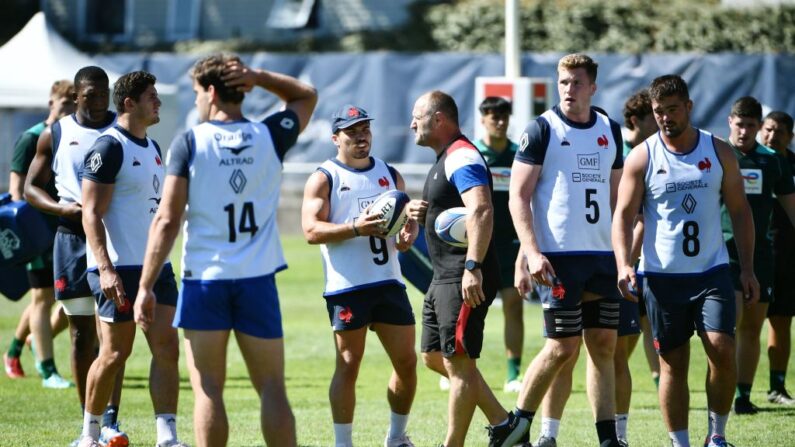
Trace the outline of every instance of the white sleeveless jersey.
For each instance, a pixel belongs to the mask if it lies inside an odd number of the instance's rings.
[[[275,149],[269,129],[264,123],[243,120],[228,123],[206,122],[195,126],[191,131],[194,148],[188,172],[188,196],[182,260],[183,278],[205,280],[250,278],[272,274],[287,267],[279,238],[276,216],[280,193],[282,164]]]
[[[334,243],[321,244],[321,249],[325,278],[325,288],[324,297],[380,285],[392,283],[403,285],[394,237],[384,239],[371,236],[363,236]],[[345,166],[336,159],[327,160],[318,169],[326,175],[330,186],[330,206],[329,223],[349,223],[356,218],[382,193],[396,188],[394,179],[385,162],[373,157],[373,164],[369,169],[359,170]]]
[[[107,210],[102,220],[106,230],[106,240],[109,257],[114,267],[127,266],[141,267],[143,263],[150,225],[159,207],[165,175],[165,168],[155,143],[146,137],[146,147],[142,146],[133,141],[115,127],[105,131],[101,137],[110,136],[119,142],[122,149],[123,159],[113,184],[113,194]],[[92,250],[87,250],[87,269],[96,269],[97,263]],[[88,160],[87,170],[91,169],[92,160]],[[85,171],[86,176],[91,174]]]
[[[603,254],[612,253],[611,234],[610,178],[617,151],[621,150],[616,143],[610,120],[606,115],[595,111],[596,119],[592,126],[585,128],[573,127],[551,109],[540,116],[549,124],[549,141],[538,181],[532,199],[533,226],[540,252],[554,254]]]
[[[645,143],[649,156],[645,179],[645,195],[643,201],[643,210],[645,227],[641,262],[639,268],[639,274],[658,274],[675,275],[700,274],[729,263],[721,229],[720,210],[720,200],[723,171],[716,150],[712,134],[700,130],[697,146],[688,154],[674,154],[668,150],[658,133],[648,138]]]
[[[73,114],[62,118],[52,127],[53,145],[52,170],[55,180],[55,184],[59,198],[59,203],[81,203],[81,187],[82,173],[86,154],[98,137],[106,130],[113,127],[116,122],[115,118],[105,127],[96,129],[80,125],[76,120],[75,115]]]

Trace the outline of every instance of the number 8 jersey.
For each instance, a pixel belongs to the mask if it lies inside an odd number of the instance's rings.
[[[645,228],[639,274],[654,275],[677,275],[700,274],[729,264],[721,229],[720,212],[720,200],[723,171],[716,150],[712,134],[699,130],[697,145],[689,153],[677,154],[669,151],[657,132],[645,141],[649,159],[645,176],[645,195],[643,201],[643,209]]]
[[[361,236],[339,242],[322,244],[321,249],[325,278],[325,287],[324,296],[331,296],[362,289],[389,284],[398,284],[404,287],[396,249],[394,236],[385,239],[372,236]],[[352,168],[334,159],[327,160],[317,169],[326,176],[330,188],[328,223],[350,223],[356,218],[382,193],[396,188],[396,172],[382,160],[372,157],[370,167],[363,169]]]

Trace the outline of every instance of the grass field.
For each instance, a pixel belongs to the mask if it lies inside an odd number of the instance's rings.
[[[283,312],[287,358],[287,389],[297,423],[299,444],[306,446],[327,446],[332,444],[332,424],[327,398],[327,390],[334,363],[332,337],[322,297],[322,272],[318,248],[306,245],[299,236],[285,236],[284,245],[290,268],[277,276]],[[66,446],[79,432],[83,418],[73,390],[44,390],[37,379],[10,380],[2,374],[0,384],[0,446]],[[386,399],[386,386],[390,371],[389,361],[374,336],[370,336],[358,383],[354,440],[358,446],[381,446],[388,426],[389,411]],[[757,416],[731,417],[728,429],[728,439],[738,446],[795,446],[795,408],[775,407],[766,403],[768,361],[763,353],[758,371],[752,400],[763,408]],[[149,352],[139,332],[134,352],[127,365],[120,419],[134,446],[150,446],[155,444],[154,420],[147,388]],[[259,430],[257,397],[250,386],[241,356],[232,341],[230,350],[225,400],[231,423],[229,446],[260,446],[264,444]],[[635,383],[629,426],[629,439],[632,446],[669,446],[658,407],[656,393],[641,352],[636,352],[630,361]],[[446,394],[437,389],[438,377],[420,365],[418,388],[409,426],[410,435],[417,446],[436,446],[443,441],[446,428]],[[584,365],[581,360],[575,372],[573,393],[565,412],[558,441],[561,446],[595,446],[595,430],[584,387]],[[480,369],[506,407],[513,408],[516,396],[502,392],[505,369],[503,356],[501,309],[495,306],[489,314]],[[703,388],[706,365],[700,344],[693,338],[690,383],[692,389],[690,419],[691,439],[696,446],[706,435],[706,400]],[[540,307],[527,304],[524,309],[526,326],[524,367],[542,345]],[[192,397],[183,355],[179,418],[180,438],[192,444]],[[24,303],[3,302],[0,306],[0,348],[6,350]],[[477,412],[469,432],[467,445],[484,447],[487,443],[484,417]],[[56,338],[56,360],[62,374],[69,376],[68,339],[65,333]],[[24,352],[23,365],[29,377],[36,372],[30,352]],[[421,295],[411,288],[410,296],[415,311],[421,308]],[[539,419],[532,428],[532,440],[538,436]]]

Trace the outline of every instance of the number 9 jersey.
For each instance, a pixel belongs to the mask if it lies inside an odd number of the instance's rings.
[[[684,275],[705,273],[728,265],[728,258],[721,228],[720,211],[723,170],[717,154],[713,135],[700,129],[697,144],[689,153],[675,154],[668,150],[658,133],[648,138],[645,142],[649,159],[645,176],[645,194],[643,200],[643,210],[645,227],[641,262],[637,273],[647,275],[662,274]]]
[[[207,280],[240,279],[269,275],[287,268],[279,237],[276,216],[280,193],[282,162],[284,154],[295,143],[298,133],[298,119],[294,112],[287,110],[270,116],[262,122],[243,120],[228,122],[209,121],[197,125],[174,141],[167,155],[167,174],[188,178],[188,193],[183,240],[182,279]]]
[[[397,284],[405,288],[397,256],[395,237],[382,238],[373,236],[361,236],[339,242],[322,244],[321,249],[325,278],[325,297],[388,284]],[[318,169],[326,176],[330,189],[328,222],[337,224],[349,223],[363,215],[364,210],[382,193],[396,188],[396,172],[382,160],[370,156],[371,166],[364,169],[351,168],[335,159],[326,160]]]

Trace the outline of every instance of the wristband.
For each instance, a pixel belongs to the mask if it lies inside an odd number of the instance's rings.
[[[360,235],[356,227],[355,226],[356,218],[353,218],[352,225],[352,229],[355,237],[361,236]]]

